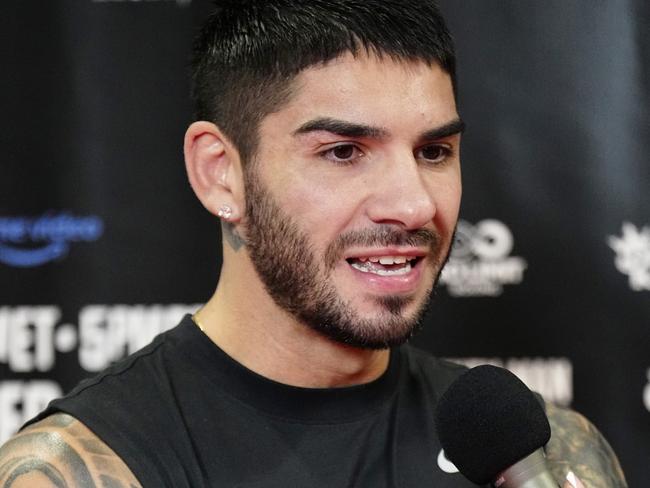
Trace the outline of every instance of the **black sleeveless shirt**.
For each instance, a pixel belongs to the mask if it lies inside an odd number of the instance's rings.
[[[438,397],[465,368],[440,360],[406,345],[392,350],[388,370],[375,381],[359,386],[329,389],[313,389],[288,386],[262,377],[240,365],[221,350],[186,316],[177,327],[160,335],[148,346],[93,378],[82,382],[64,398],[54,400],[32,423],[56,412],[65,412],[79,419],[118,454],[145,488],[294,488],[427,488],[467,488],[476,486],[454,470],[442,454],[434,426],[433,417]]]

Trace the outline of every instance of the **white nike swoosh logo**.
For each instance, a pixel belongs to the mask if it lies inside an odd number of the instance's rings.
[[[443,449],[442,448],[437,458],[437,462],[439,467],[443,472],[451,474],[459,472],[458,468],[447,458]]]

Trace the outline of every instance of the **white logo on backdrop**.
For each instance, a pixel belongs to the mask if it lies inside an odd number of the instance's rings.
[[[512,233],[504,223],[493,219],[488,219],[479,222],[475,225],[462,220],[458,222],[455,241],[452,250],[450,258],[441,275],[440,284],[446,286],[450,295],[455,296],[497,296],[503,293],[503,285],[510,284],[520,284],[523,280],[523,275],[528,263],[523,258],[510,255],[514,245],[514,239]]]
[[[543,396],[545,400],[561,406],[570,406],[573,400],[574,393],[573,378],[573,364],[568,358],[562,357],[535,358],[525,357],[497,358],[477,357],[468,357],[464,358],[446,358],[454,362],[462,364],[470,368],[484,364],[489,364],[508,369],[518,377],[532,390]]]
[[[176,325],[183,315],[197,310],[199,305],[172,304],[162,305],[117,305],[86,305],[79,311],[77,324],[63,322],[61,308],[52,305],[18,306],[0,306],[0,365],[16,375],[49,373],[54,369],[58,355],[77,351],[80,366],[88,371],[98,371],[147,344],[156,335]],[[21,378],[0,379],[0,444],[13,435],[22,424],[44,409],[52,399],[62,395],[62,388],[58,382],[46,379],[25,379]]]
[[[620,272],[629,276],[629,282],[631,289],[637,291],[650,290],[650,227],[639,228],[628,222],[622,224],[622,236],[609,236],[607,243],[616,253],[615,266]]]

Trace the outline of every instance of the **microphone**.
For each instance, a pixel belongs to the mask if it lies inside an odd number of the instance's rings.
[[[479,485],[491,483],[496,488],[559,488],[548,470],[542,448],[550,439],[550,426],[542,405],[528,387],[512,373],[502,368],[484,365],[469,370],[456,379],[442,396],[439,401],[435,416],[435,423],[439,438],[446,455],[466,478]]]

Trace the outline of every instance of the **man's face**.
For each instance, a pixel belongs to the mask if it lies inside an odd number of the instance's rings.
[[[459,156],[460,126],[449,76],[437,66],[347,55],[327,64],[302,71],[295,81],[295,94],[283,108],[263,119],[260,128],[260,142],[255,160],[246,171],[246,213],[244,228],[250,257],[260,278],[277,304],[307,325],[333,339],[358,347],[382,348],[404,342],[413,332],[448,254],[458,213],[461,191]]]

